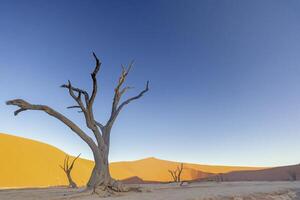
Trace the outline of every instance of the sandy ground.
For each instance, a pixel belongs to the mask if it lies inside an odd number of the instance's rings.
[[[289,200],[300,199],[300,182],[296,182],[229,182],[217,183],[213,182],[209,183],[194,183],[180,187],[172,184],[158,184],[152,185],[150,184],[141,186],[145,192],[138,192],[123,193],[118,196],[104,198],[107,200],[218,200],[220,199],[231,200]],[[100,198],[94,195],[93,196],[89,195],[77,194],[81,189],[73,190],[75,189],[59,188],[49,188],[45,189],[29,189],[7,190],[0,190],[0,200],[60,200],[67,199],[90,200],[95,200]]]

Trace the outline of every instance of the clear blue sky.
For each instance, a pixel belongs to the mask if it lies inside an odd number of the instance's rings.
[[[138,101],[131,104],[120,115],[112,132],[110,161],[131,160],[152,156],[165,159],[211,164],[265,166],[273,166],[300,163],[300,139],[300,1],[269,0],[247,1],[230,0],[226,1],[172,1],[142,1],[138,0],[102,1],[23,1],[0,1],[0,103],[0,131],[49,143],[71,154],[82,153],[83,157],[92,158],[89,148],[70,130],[58,121],[41,112],[27,111],[16,117],[13,116],[14,107],[6,106],[4,101],[15,98],[23,98],[33,103],[46,104],[62,112],[84,127],[83,116],[75,111],[64,108],[73,104],[68,92],[58,87],[69,79],[79,87],[91,89],[91,82],[89,74],[95,64],[90,52],[95,51],[103,63],[99,76],[100,90],[95,106],[96,117],[101,121],[107,120],[111,105],[113,90],[120,71],[120,64],[125,64],[134,58],[136,63],[127,83],[136,88],[129,93],[133,95],[143,88],[146,80],[150,80],[150,92]]]

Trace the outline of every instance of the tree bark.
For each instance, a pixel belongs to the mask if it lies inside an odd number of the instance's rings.
[[[94,188],[98,186],[104,185],[108,185],[111,180],[111,177],[109,169],[108,160],[108,155],[106,150],[100,147],[99,149],[95,150],[94,155],[95,164],[90,178],[87,184],[88,187],[90,188]]]
[[[109,141],[110,130],[112,129],[105,127],[102,128],[103,143],[100,145],[98,145],[98,148],[94,149],[93,152],[95,163],[91,176],[87,184],[88,189],[93,189],[94,191],[95,192],[103,196],[105,196],[108,194],[102,194],[103,192],[110,193],[114,192],[125,191],[125,189],[121,184],[116,182],[111,176],[109,168],[109,163],[108,159],[109,151],[110,139]]]
[[[69,184],[69,187],[73,188],[77,188],[77,184],[74,182],[69,172],[67,175],[67,176]]]

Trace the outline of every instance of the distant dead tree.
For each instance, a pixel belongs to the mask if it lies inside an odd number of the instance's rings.
[[[289,179],[292,181],[296,181],[297,179],[297,175],[295,171],[291,170],[287,172],[289,176]]]
[[[224,180],[223,174],[224,175],[223,173],[219,173],[216,177],[216,181],[219,182],[223,182]]]
[[[179,166],[176,166],[178,167],[174,170],[168,170],[168,171],[171,175],[173,179],[173,183],[174,182],[180,183],[181,181],[181,176],[183,169],[183,163],[181,163],[179,168]]]
[[[80,154],[75,158],[73,160],[73,162],[72,160],[70,165],[69,160],[70,157],[67,154],[65,157],[63,166],[61,165],[60,164],[61,169],[65,172],[68,179],[69,185],[69,187],[73,188],[77,188],[77,186],[75,182],[73,180],[71,176],[71,172],[74,166],[75,161],[79,158],[81,154]]]
[[[171,175],[173,179],[173,182],[177,182],[177,169],[175,170],[168,170],[168,171]]]
[[[181,182],[181,176],[183,169],[183,163],[181,163],[180,167],[177,166],[178,175],[177,176],[177,182]]]
[[[37,104],[32,104],[22,99],[16,99],[5,102],[8,105],[14,105],[20,108],[13,113],[17,116],[21,111],[34,110],[42,111],[64,123],[67,126],[76,134],[89,146],[92,151],[95,163],[93,170],[87,185],[87,189],[92,191],[102,196],[107,196],[115,192],[129,191],[129,187],[125,187],[120,182],[113,179],[110,174],[108,158],[110,146],[110,136],[111,130],[119,114],[123,108],[130,103],[142,97],[149,89],[149,81],[147,81],[145,88],[140,93],[121,102],[122,96],[132,87],[124,86],[125,81],[133,65],[133,61],[126,67],[122,66],[122,70],[116,86],[114,90],[114,95],[109,118],[106,123],[101,123],[95,119],[93,108],[98,89],[97,75],[100,69],[101,63],[94,52],[93,55],[96,64],[91,76],[93,87],[91,94],[89,94],[86,90],[79,88],[73,86],[70,81],[60,87],[67,89],[69,94],[75,102],[76,104],[67,108],[72,109],[79,109],[79,112],[83,113],[86,125],[93,134],[94,138],[90,137],[88,133],[82,130],[81,128],[68,118],[59,112],[48,106]]]

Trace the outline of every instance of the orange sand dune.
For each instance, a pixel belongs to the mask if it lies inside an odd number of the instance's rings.
[[[64,173],[59,166],[63,161],[65,156],[64,152],[54,147],[44,143],[10,135],[4,134],[0,134],[0,157],[1,161],[0,168],[0,187],[39,187],[63,185],[67,185],[67,180]],[[175,169],[179,163],[151,158],[135,161],[111,163],[110,168],[113,178],[121,180],[136,176],[143,180],[152,181],[170,181],[171,179],[167,169]],[[224,173],[232,171],[247,170],[254,170],[259,168],[241,167],[215,166],[191,164],[185,164],[182,179],[189,180],[210,176],[210,173]],[[72,173],[75,181],[78,185],[84,185],[87,181],[90,175],[93,165],[92,161],[84,159],[78,159]]]
[[[0,134],[0,157],[1,161],[0,168],[0,187],[27,187],[46,186],[65,185],[68,183],[64,173],[58,165],[62,164],[65,156],[64,152],[52,146],[39,142],[19,137],[4,134]],[[89,177],[93,162],[88,160],[80,159],[74,167],[74,171],[73,173],[75,182],[82,186]]]
[[[114,176],[119,179],[124,179],[130,177],[138,176],[144,180],[151,181],[171,181],[171,177],[167,169],[177,169],[175,168],[181,164],[179,162],[175,162],[157,159],[155,158],[147,158],[142,160],[122,162],[111,163],[111,171]],[[202,165],[196,164],[184,163],[184,169],[182,173],[182,180],[191,180],[206,177],[212,175],[209,173],[225,173],[233,171],[251,170],[260,169],[262,168],[247,167],[225,166]]]

